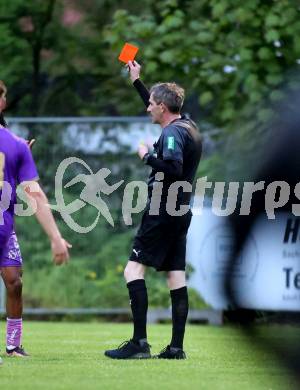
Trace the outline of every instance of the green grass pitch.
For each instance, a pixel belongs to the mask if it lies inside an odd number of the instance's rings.
[[[113,361],[103,356],[104,350],[116,346],[131,335],[131,328],[129,324],[96,323],[38,322],[24,322],[23,344],[31,355],[29,359],[9,358],[4,357],[5,322],[0,323],[1,344],[1,354],[4,363],[0,368],[0,381],[1,389],[28,390],[69,389],[75,390],[106,389],[119,390],[168,389],[172,390],[183,389],[191,390],[196,389],[223,390],[293,389],[298,387],[285,368],[280,365],[273,353],[262,348],[258,350],[255,343],[249,342],[238,329],[227,327],[217,327],[189,325],[186,332],[185,348],[188,358],[184,361],[163,361],[154,359],[137,361]],[[152,346],[152,353],[156,353],[168,344],[171,329],[170,325],[150,325],[148,331],[149,341]],[[300,340],[300,329],[287,327],[271,326],[262,328],[261,336],[280,343],[283,334],[290,334],[290,338]]]

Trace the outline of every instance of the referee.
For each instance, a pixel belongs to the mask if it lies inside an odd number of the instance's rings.
[[[201,137],[195,123],[190,120],[180,113],[184,99],[184,90],[175,83],[159,83],[154,85],[149,92],[139,78],[141,66],[135,61],[128,63],[129,74],[134,86],[140,95],[153,122],[162,126],[162,132],[158,140],[154,145],[154,153],[149,153],[148,146],[140,145],[138,151],[139,156],[144,163],[152,168],[148,181],[148,200],[141,224],[134,240],[132,252],[124,272],[129,294],[133,318],[134,331],[132,339],[123,343],[116,349],[104,351],[106,356],[115,359],[150,358],[150,347],[147,341],[147,333],[146,329],[148,302],[146,283],[144,278],[146,267],[153,267],[158,271],[165,271],[172,304],[172,338],[170,344],[155,357],[163,359],[186,359],[183,349],[183,343],[186,321],[188,313],[188,297],[185,272],[186,238],[192,215],[189,205],[192,192],[184,191],[183,181],[191,188],[201,156],[202,148]]]

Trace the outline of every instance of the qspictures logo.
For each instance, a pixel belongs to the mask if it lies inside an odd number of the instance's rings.
[[[83,234],[90,232],[97,224],[101,217],[114,227],[114,221],[110,209],[110,200],[106,198],[111,195],[125,183],[124,179],[116,182],[108,168],[103,167],[94,173],[86,162],[76,157],[65,158],[59,165],[55,177],[55,198],[56,204],[49,205],[50,208],[59,212],[68,226],[76,232]],[[250,215],[251,211],[253,194],[259,191],[264,191],[265,211],[268,219],[275,220],[275,213],[288,203],[292,192],[300,202],[300,182],[293,189],[286,181],[275,181],[267,185],[264,181],[256,182],[209,182],[206,177],[200,177],[195,184],[195,189],[188,181],[175,181],[168,188],[167,200],[164,206],[166,211],[170,216],[179,217],[189,212],[190,206],[185,204],[177,208],[178,193],[188,193],[194,198],[193,215],[202,215],[206,190],[211,189],[213,194],[212,199],[212,211],[214,215],[226,217],[236,213],[240,215]],[[155,175],[151,199],[147,199],[147,183],[143,181],[131,181],[126,184],[121,195],[122,204],[121,209],[124,223],[129,226],[133,223],[133,215],[141,212],[149,206],[149,215],[159,215],[164,185],[164,173],[159,171]],[[8,182],[3,181],[0,175],[0,224],[4,223],[3,215],[11,206],[12,200],[15,196],[13,189]],[[16,192],[23,203],[14,205],[15,214],[19,216],[30,216],[36,212],[36,204],[32,203],[30,208],[21,185]],[[86,226],[82,226],[75,221],[77,212],[87,206],[94,207],[97,212],[97,217]],[[76,199],[68,203],[65,196],[67,189],[78,183],[82,183],[85,187],[76,195]],[[287,227],[286,234],[286,240],[297,240],[298,222]],[[80,171],[85,171],[70,179],[70,175],[67,171],[72,164],[82,165]],[[296,217],[300,216],[300,204],[292,204],[292,214]],[[173,147],[173,140],[169,139],[169,148]],[[35,186],[35,182],[29,182],[27,186]],[[67,184],[64,184],[66,176],[69,180]],[[241,194],[241,201],[237,202],[239,194]],[[31,192],[35,192],[34,187]],[[78,169],[72,171],[78,172]]]

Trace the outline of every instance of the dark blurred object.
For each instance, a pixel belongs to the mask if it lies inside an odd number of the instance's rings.
[[[277,110],[278,116],[270,126],[270,134],[264,157],[257,169],[257,173],[253,179],[254,182],[265,181],[265,188],[271,183],[275,181],[282,181],[287,182],[290,186],[290,196],[288,202],[280,210],[288,213],[295,220],[295,216],[292,212],[292,205],[300,203],[300,199],[295,196],[294,189],[299,180],[300,172],[300,91],[294,91],[289,97]],[[259,191],[253,194],[251,212],[249,216],[240,216],[237,211],[229,220],[232,229],[234,240],[234,251],[224,281],[224,285],[225,293],[234,311],[229,314],[230,317],[240,323],[249,323],[250,318],[255,312],[248,311],[239,306],[239,297],[234,286],[234,275],[237,268],[239,255],[244,247],[257,219],[262,216],[266,217],[266,204],[265,191]],[[299,337],[292,343],[284,342],[284,332],[282,332],[282,341],[276,342],[266,338],[258,337],[257,331],[252,328],[245,327],[244,332],[251,342],[260,347],[264,347],[268,349],[273,353],[277,354],[282,363],[288,367],[298,380],[300,380],[300,342]],[[285,319],[291,317],[300,319],[300,313],[295,313],[278,314],[278,318]],[[294,260],[294,267],[299,269],[299,258]],[[253,155],[253,164],[256,163],[257,157]],[[275,210],[275,217],[279,211]],[[300,312],[300,298],[299,300],[299,312]],[[295,245],[299,246],[299,240]],[[273,313],[274,318],[277,313]],[[271,222],[266,219],[267,223]],[[235,210],[239,210],[238,206]]]

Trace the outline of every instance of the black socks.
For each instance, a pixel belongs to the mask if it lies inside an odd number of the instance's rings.
[[[144,279],[138,279],[127,283],[127,287],[129,291],[129,294],[133,319],[134,328],[133,339],[134,341],[138,341],[143,339],[147,339],[146,326],[147,319],[148,301],[147,290],[146,285]]]
[[[134,326],[133,341],[137,342],[141,340],[146,340],[147,338],[146,326],[147,320],[148,300],[146,284],[144,279],[138,279],[127,283],[127,287],[128,287]],[[187,287],[182,287],[182,288],[171,290],[170,293],[172,304],[172,339],[170,344],[171,348],[176,348],[183,349],[183,342],[188,311],[188,298]]]
[[[187,287],[182,287],[182,288],[171,290],[170,293],[172,305],[172,325],[173,323],[172,332],[172,339],[170,345],[172,348],[176,348],[183,349],[183,343],[185,328],[188,312],[188,298]]]

